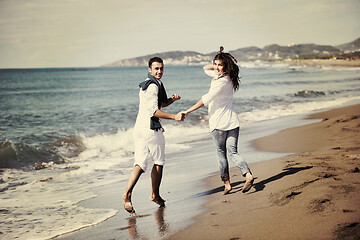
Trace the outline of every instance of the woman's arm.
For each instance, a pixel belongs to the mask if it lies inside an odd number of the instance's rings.
[[[189,113],[190,113],[204,106],[204,104],[201,98],[198,102],[188,109],[182,113],[186,114],[184,115],[187,117]],[[203,68],[204,71],[210,70],[214,70],[214,68],[213,64],[208,64],[207,66],[206,64]]]
[[[198,102],[184,112],[183,112],[185,115],[186,118],[188,114],[204,106],[204,104],[201,98]]]
[[[209,65],[205,65],[203,68],[203,70],[214,70],[214,68],[213,64],[207,64]]]

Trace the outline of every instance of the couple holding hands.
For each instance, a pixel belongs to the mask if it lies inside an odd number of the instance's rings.
[[[173,94],[171,98],[167,98],[165,88],[160,80],[163,76],[164,68],[163,60],[157,56],[149,60],[148,77],[144,82],[140,83],[139,100],[140,98],[139,110],[134,128],[135,156],[135,163],[129,177],[125,193],[122,197],[125,210],[131,213],[135,213],[131,200],[133,190],[142,173],[146,171],[149,162],[154,161],[154,163],[151,174],[152,190],[150,200],[161,206],[165,206],[165,200],[161,198],[159,191],[165,160],[165,139],[163,133],[164,132],[159,119],[172,119],[178,121],[182,121],[192,112],[204,106],[208,106],[209,124],[210,132],[215,143],[219,164],[221,179],[224,183],[224,194],[229,193],[232,188],[230,183],[228,159],[233,161],[246,179],[242,192],[249,191],[254,182],[254,178],[247,164],[238,153],[237,147],[239,132],[239,121],[233,107],[233,94],[239,87],[239,68],[236,60],[231,54],[223,52],[223,47],[220,47],[220,52],[213,58],[213,64],[207,65],[203,67],[206,74],[212,77],[211,85],[209,91],[195,104],[185,111],[180,112],[175,115],[160,110],[181,98],[178,94]]]

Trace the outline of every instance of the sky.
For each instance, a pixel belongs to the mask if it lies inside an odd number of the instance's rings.
[[[123,59],[170,51],[194,51],[206,54],[218,50],[221,45],[228,51],[251,46],[263,47],[272,44],[282,45],[312,43],[327,45],[337,45],[350,42],[360,37],[360,0],[192,0],[126,0],[0,0],[0,68],[35,68],[58,67],[93,67]]]

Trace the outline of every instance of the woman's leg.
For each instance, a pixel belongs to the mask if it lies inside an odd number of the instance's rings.
[[[216,147],[217,155],[218,160],[221,179],[224,183],[225,187],[224,194],[227,194],[231,189],[229,173],[229,170],[228,161],[226,157],[227,153],[226,152],[226,140],[227,132],[214,129],[211,133],[212,136]]]
[[[229,179],[229,168],[227,159],[226,154],[227,156],[226,149],[226,136],[228,134],[224,131],[218,130],[216,129],[211,132],[215,145],[219,164],[220,173],[222,181],[228,181]]]
[[[239,127],[228,131],[226,142],[226,147],[229,158],[230,159],[235,163],[240,170],[243,176],[246,177],[246,181],[242,191],[245,192],[249,191],[253,183],[254,179],[250,170],[247,163],[246,163],[240,155],[237,150],[238,141],[239,133]]]
[[[247,163],[245,162],[238,152],[237,148],[238,142],[239,131],[239,127],[228,131],[226,142],[226,146],[228,157],[229,159],[233,161],[240,170],[243,176],[250,172],[251,173]]]

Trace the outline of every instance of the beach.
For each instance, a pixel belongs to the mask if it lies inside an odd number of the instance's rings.
[[[257,152],[272,156],[269,151],[285,156],[278,158],[249,164],[255,178],[254,187],[247,193],[241,193],[245,181],[237,168],[232,167],[230,171],[233,190],[228,194],[223,196],[223,186],[217,170],[217,161],[211,141],[206,140],[179,154],[172,155],[166,168],[161,189],[162,196],[167,200],[166,207],[160,208],[148,200],[150,177],[147,172],[138,183],[134,192],[133,203],[137,213],[130,216],[122,207],[121,196],[125,182],[119,182],[99,188],[96,192],[97,197],[83,202],[81,206],[92,209],[101,208],[119,209],[115,216],[95,226],[60,236],[56,239],[66,240],[75,239],[201,239],[350,239],[358,239],[360,210],[359,201],[360,175],[359,164],[360,156],[358,135],[360,130],[360,105],[358,104],[312,114],[300,123],[293,120],[297,126],[284,129],[276,133],[251,140],[253,146]],[[266,121],[264,125],[274,124],[274,121]],[[199,162],[209,164],[199,166]],[[281,122],[285,125],[284,118]]]
[[[0,95],[2,99],[0,120],[2,133],[0,141],[0,213],[2,220],[0,227],[0,239],[85,239],[163,239],[186,235],[181,231],[199,225],[197,216],[213,212],[212,218],[217,219],[222,216],[205,205],[225,201],[230,204],[228,198],[239,197],[230,201],[242,205],[254,195],[253,206],[245,205],[241,209],[253,212],[259,202],[270,205],[268,195],[292,188],[281,184],[282,180],[291,181],[304,172],[309,178],[302,181],[312,181],[311,172],[317,169],[301,161],[295,163],[303,168],[288,171],[284,170],[287,163],[273,160],[297,152],[305,154],[319,149],[308,149],[322,143],[322,147],[333,145],[323,137],[321,141],[310,135],[312,142],[292,144],[288,140],[267,146],[265,137],[283,130],[321,122],[321,118],[315,119],[305,119],[310,114],[360,103],[359,68],[310,66],[301,66],[293,69],[291,65],[272,63],[250,63],[241,69],[241,87],[234,96],[234,106],[241,123],[238,149],[241,155],[250,165],[256,177],[255,186],[248,194],[239,193],[244,181],[236,169],[232,169],[234,189],[230,195],[222,196],[223,187],[218,175],[218,164],[212,139],[209,133],[207,108],[192,113],[184,122],[163,121],[166,141],[166,163],[160,190],[161,196],[166,199],[166,208],[160,208],[149,200],[151,189],[150,170],[143,174],[134,190],[132,199],[136,214],[132,215],[124,210],[121,197],[125,190],[127,179],[133,166],[134,146],[132,134],[138,106],[138,82],[144,79],[146,71],[143,67],[121,68],[96,68],[30,69],[0,70],[0,79],[4,85]],[[169,66],[164,77],[168,93],[179,93],[183,99],[165,109],[171,113],[176,113],[194,104],[208,89],[209,80],[199,66]],[[288,195],[296,200],[305,196],[305,191],[293,190]],[[332,154],[342,152],[344,145],[334,146]],[[342,209],[349,215],[357,213],[349,207]],[[301,135],[291,131],[285,139]],[[199,227],[196,236],[202,236],[203,229]],[[324,201],[331,206],[335,200],[328,198],[332,202]],[[320,128],[316,137],[323,136]],[[211,183],[207,182],[208,177],[215,179]],[[182,78],[184,71],[189,78]],[[259,187],[264,190],[252,192]],[[305,149],[297,149],[293,147],[301,146]]]
[[[244,179],[236,168],[231,169],[232,184],[233,190],[227,195],[222,195],[223,188],[217,172],[207,178],[206,182],[208,189],[205,194],[208,202],[204,206],[207,210],[204,214],[197,216],[194,224],[167,239],[360,239],[360,228],[359,224],[360,216],[360,172],[359,168],[360,152],[359,136],[360,128],[360,104],[309,115],[310,119],[323,119],[318,122],[284,130],[272,135],[253,140],[253,145],[260,151],[293,152],[291,155],[273,160],[250,164],[251,169],[256,179],[253,188],[247,193],[243,194],[241,190],[244,183]]]

